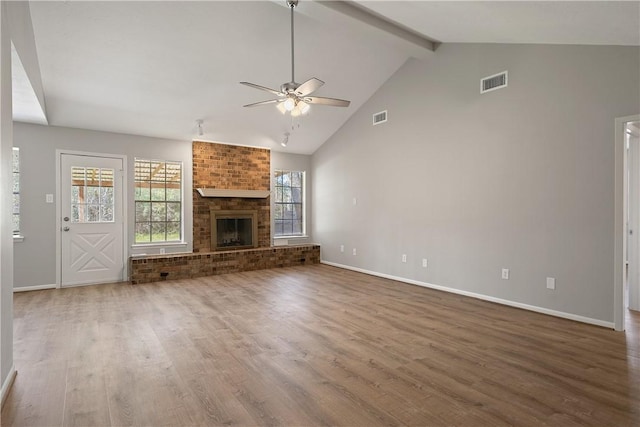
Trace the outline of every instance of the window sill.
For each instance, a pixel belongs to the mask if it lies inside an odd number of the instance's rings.
[[[187,246],[187,242],[158,242],[156,243],[140,243],[131,245],[131,248],[139,248],[160,247],[172,247]]]
[[[23,242],[24,240],[24,236],[20,235],[13,235],[13,241],[14,243]]]
[[[305,239],[310,237],[306,235],[292,235],[290,236],[274,236],[274,240],[285,239],[289,240],[292,239]]]

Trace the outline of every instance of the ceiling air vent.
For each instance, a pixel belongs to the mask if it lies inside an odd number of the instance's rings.
[[[481,93],[483,93],[503,88],[507,86],[508,82],[508,73],[509,72],[506,71],[490,76],[481,79]]]
[[[383,111],[378,113],[373,114],[373,125],[377,125],[383,123],[387,121],[387,109]]]

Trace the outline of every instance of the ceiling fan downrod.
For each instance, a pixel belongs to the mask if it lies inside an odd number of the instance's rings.
[[[291,83],[295,83],[294,50],[294,8],[298,5],[298,0],[287,0],[287,4],[290,8],[291,38]]]

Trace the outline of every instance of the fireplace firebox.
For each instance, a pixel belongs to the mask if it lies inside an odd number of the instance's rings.
[[[214,251],[253,248],[258,248],[258,232],[257,211],[253,210],[217,210],[210,208],[211,226],[211,250]]]

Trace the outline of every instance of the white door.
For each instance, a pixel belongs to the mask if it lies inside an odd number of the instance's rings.
[[[124,267],[123,242],[123,159],[80,155],[61,154],[60,164],[61,178],[60,201],[61,229],[61,286],[72,286],[88,284],[118,282],[123,280]]]

